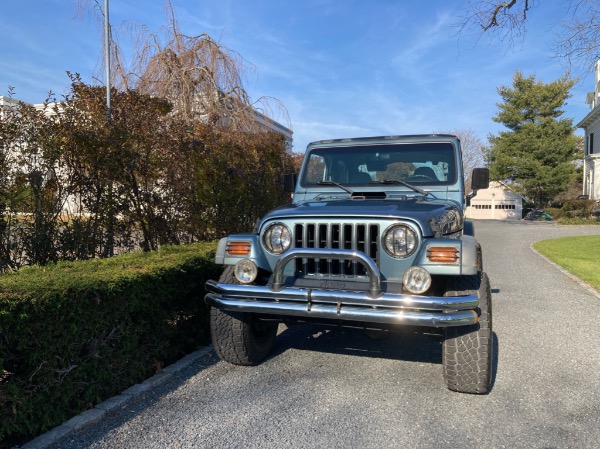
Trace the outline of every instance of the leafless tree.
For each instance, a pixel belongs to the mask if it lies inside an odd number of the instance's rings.
[[[457,136],[461,142],[463,165],[465,176],[465,183],[467,190],[470,188],[470,182],[473,168],[485,166],[484,155],[484,144],[476,133],[470,129],[462,129],[460,130],[448,130],[435,132],[438,134],[449,134]]]
[[[596,0],[566,0],[562,2],[564,12],[560,27],[553,42],[549,42],[553,49],[555,56],[563,60],[569,68],[589,70],[600,56],[600,2]],[[486,35],[493,41],[502,41],[511,47],[524,39],[527,31],[528,20],[535,11],[542,7],[541,2],[534,0],[512,0],[508,1],[492,0],[471,0],[465,8],[464,13],[457,25],[461,32],[473,32],[478,36]]]
[[[555,43],[555,49],[557,56],[564,58],[569,61],[586,68],[591,67],[600,57],[600,3],[596,0],[584,0],[576,3],[569,20],[565,21],[562,30]]]
[[[244,87],[247,74],[255,72],[256,68],[238,53],[226,47],[205,33],[193,36],[182,34],[171,0],[165,0],[165,11],[167,22],[158,33],[152,32],[145,26],[134,25],[130,22],[124,23],[117,32],[111,32],[111,75],[113,86],[118,90],[135,90],[140,93],[167,99],[173,104],[173,113],[186,120],[202,120],[210,125],[233,131],[248,131],[260,126],[254,117],[253,109],[257,109],[266,115],[290,123],[282,103],[271,97],[262,97],[253,102]],[[99,20],[103,18],[103,10],[98,0],[77,0],[78,10],[82,12],[92,11]],[[125,56],[120,42],[129,39],[134,56],[129,61]],[[104,70],[102,62],[100,71]]]

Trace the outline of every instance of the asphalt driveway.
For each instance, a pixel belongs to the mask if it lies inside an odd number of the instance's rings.
[[[477,222],[476,231],[484,250],[484,265],[492,284],[496,356],[494,385],[490,395],[478,396],[449,392],[443,384],[440,343],[424,336],[408,335],[379,341],[371,339],[361,331],[296,327],[283,331],[277,339],[275,355],[258,367],[238,367],[223,363],[210,353],[164,383],[93,425],[55,444],[57,448],[378,448],[597,448],[600,444],[600,300],[529,249],[533,241],[571,235],[600,234],[600,227],[564,227],[543,223]]]

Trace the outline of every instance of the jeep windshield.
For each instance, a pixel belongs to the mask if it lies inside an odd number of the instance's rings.
[[[308,159],[301,181],[302,187],[315,187],[321,185],[360,186],[394,185],[435,186],[451,185],[455,183],[457,175],[455,148],[450,142],[417,142],[411,143],[368,145],[338,146],[315,148],[307,155]]]

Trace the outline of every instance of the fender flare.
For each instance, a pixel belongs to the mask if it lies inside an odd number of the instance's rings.
[[[463,233],[464,235],[475,236],[475,230],[473,221],[469,220],[465,220],[464,222]]]

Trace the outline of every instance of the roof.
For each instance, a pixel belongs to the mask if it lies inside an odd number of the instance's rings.
[[[518,197],[525,201],[525,198],[520,194],[512,190],[511,186],[501,181],[491,181],[489,186],[488,189],[482,189],[478,191],[478,196],[480,196],[480,193],[486,190],[491,191],[489,190],[500,189]],[[477,196],[473,198],[476,200]]]
[[[425,139],[429,139],[434,140],[438,138],[451,139],[458,139],[457,135],[443,134],[416,134],[412,135],[402,135],[386,136],[366,137],[362,137],[338,139],[333,139],[310,142],[309,147],[313,146],[339,143],[362,142],[396,140]]]
[[[586,128],[595,122],[600,119],[600,106],[596,106],[577,124],[577,128]]]

